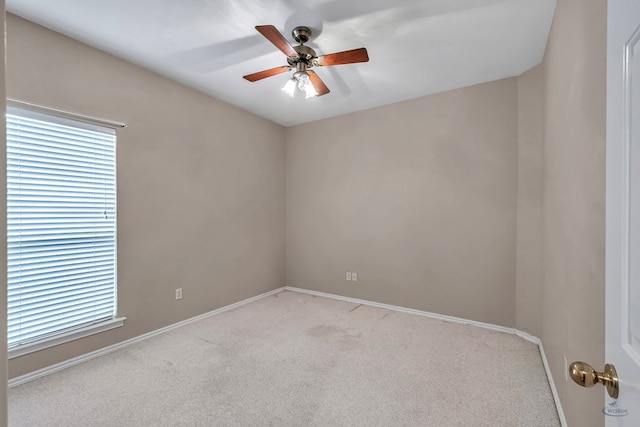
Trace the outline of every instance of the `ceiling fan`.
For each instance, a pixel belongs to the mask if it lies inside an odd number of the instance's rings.
[[[330,90],[315,72],[309,69],[318,66],[328,66],[364,62],[369,60],[366,48],[361,48],[323,55],[318,57],[313,49],[304,45],[311,37],[311,31],[308,27],[300,26],[293,29],[292,36],[299,45],[293,47],[278,30],[272,25],[255,26],[255,29],[287,56],[287,65],[266,70],[243,76],[248,81],[253,82],[295,69],[293,76],[285,85],[282,90],[290,96],[294,96],[296,87],[306,94],[306,98],[328,94]]]

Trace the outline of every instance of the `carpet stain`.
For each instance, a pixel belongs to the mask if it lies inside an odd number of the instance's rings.
[[[360,304],[356,306],[350,310],[349,311],[349,312],[353,312],[354,311],[362,306],[362,304]]]
[[[200,340],[219,347],[220,345],[220,344],[209,340],[201,337],[195,337]]]
[[[381,320],[384,319],[392,313],[393,312],[387,312],[381,319]]]
[[[359,334],[353,334],[345,333],[339,340],[338,345],[338,349],[342,351],[348,352],[352,352],[359,349],[364,348],[364,346],[361,341],[362,334],[358,333]]]
[[[347,333],[348,332],[344,329],[337,327],[333,325],[319,325],[314,327],[307,330],[306,335],[320,338],[325,337],[334,336]]]
[[[318,338],[322,338],[327,342],[335,346],[338,350],[342,351],[351,352],[364,347],[361,341],[362,335],[360,332],[356,333],[351,333],[346,329],[340,328],[333,325],[319,325],[306,330],[306,335]]]

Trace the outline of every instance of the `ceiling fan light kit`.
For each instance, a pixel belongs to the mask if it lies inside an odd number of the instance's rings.
[[[296,87],[301,91],[305,93],[307,99],[318,95],[317,91],[311,82],[309,75],[306,71],[297,71],[293,76],[293,77],[286,82],[281,90],[291,97],[295,97],[295,91]]]
[[[282,89],[283,92],[292,97],[294,96],[296,87],[301,91],[305,93],[307,99],[308,98],[319,95],[310,78],[310,74],[307,71],[308,66],[302,61],[295,64],[296,70],[291,79],[287,81]]]
[[[296,88],[305,94],[307,98],[324,95],[330,92],[329,89],[315,72],[309,69],[313,67],[329,66],[362,62],[368,62],[369,58],[366,48],[362,48],[329,54],[318,57],[314,49],[304,45],[310,38],[312,34],[308,27],[300,26],[293,29],[292,36],[299,45],[291,46],[281,33],[273,26],[269,25],[255,27],[262,35],[287,56],[287,66],[282,66],[243,76],[248,81],[253,82],[296,69],[293,75],[285,84],[281,90],[291,97],[295,96]]]

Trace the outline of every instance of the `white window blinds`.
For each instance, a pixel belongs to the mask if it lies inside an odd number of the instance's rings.
[[[7,209],[8,235],[8,344],[10,348],[104,321],[113,319],[116,313],[116,224],[115,131],[110,128],[16,108],[9,107],[7,117]]]

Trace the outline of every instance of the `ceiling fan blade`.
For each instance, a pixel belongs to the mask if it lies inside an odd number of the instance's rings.
[[[256,30],[259,32],[273,44],[287,56],[290,57],[297,57],[298,54],[289,43],[285,38],[274,26],[270,25],[264,25],[262,26],[255,26]]]
[[[361,48],[329,54],[321,56],[317,58],[317,65],[322,66],[329,66],[345,64],[364,62],[368,62],[369,60],[368,54],[366,48]]]
[[[278,67],[266,70],[243,76],[243,78],[251,82],[253,82],[269,77],[283,73],[291,70],[291,66],[281,66],[283,67]]]
[[[316,73],[312,71],[307,71],[308,75],[309,73],[309,78],[315,89],[318,97],[326,94],[330,92],[330,90],[329,89]]]

